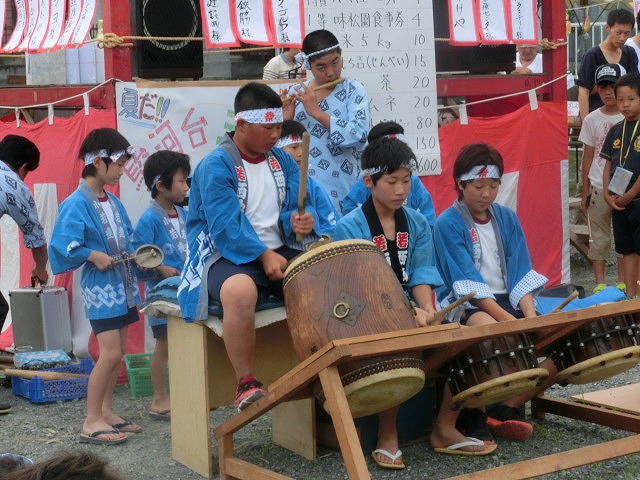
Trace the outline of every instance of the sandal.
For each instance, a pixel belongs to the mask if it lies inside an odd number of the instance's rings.
[[[402,461],[398,465],[395,461],[402,458],[402,454],[401,450],[397,450],[396,454],[392,454],[388,451],[384,449],[379,448],[374,450],[371,454],[372,458],[376,464],[380,467],[384,469],[391,469],[395,470],[404,469],[405,465]],[[389,463],[379,461],[376,454],[382,455],[392,461]]]

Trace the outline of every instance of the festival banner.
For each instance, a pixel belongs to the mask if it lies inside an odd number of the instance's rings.
[[[82,6],[82,0],[68,0],[68,14],[65,27],[58,41],[58,47],[62,48],[68,46],[70,42],[80,18]]]
[[[509,0],[508,25],[510,29],[509,36],[513,43],[520,44],[539,44],[539,39],[537,9],[536,0],[522,1],[524,0]]]
[[[39,52],[41,43],[42,43],[46,34],[50,16],[50,9],[51,5],[49,0],[44,0],[39,2],[39,10],[34,30],[28,42],[28,52]]]
[[[234,31],[237,39],[245,43],[257,45],[274,45],[274,36],[269,24],[269,10],[267,7],[266,0],[241,0],[233,3],[235,3],[234,14],[232,18]]]
[[[303,0],[271,0],[270,2],[275,39],[274,42],[280,47],[300,47],[305,34],[304,21],[304,11]]]
[[[466,0],[448,0],[449,10],[449,21],[450,39],[449,43],[452,45],[477,45],[479,42],[479,34],[477,12],[472,1]]]
[[[82,45],[86,39],[92,24],[96,8],[96,0],[84,0],[81,10],[80,10],[78,22],[74,30],[71,40],[71,45]]]
[[[537,0],[448,0],[449,15],[450,45],[502,44],[513,43],[519,44],[538,43]]]
[[[503,0],[480,0],[475,3],[475,9],[477,9],[477,13],[476,17],[480,19],[480,28],[479,33],[483,44],[501,44],[508,43],[509,39],[507,29],[507,20],[505,14],[506,6]]]
[[[50,15],[50,20],[44,41],[41,46],[43,51],[47,51],[57,48],[57,43],[62,33],[65,17],[66,0],[51,0]]]
[[[27,50],[29,45],[29,41],[35,30],[38,18],[39,8],[39,0],[27,0],[27,29],[25,34],[17,48],[17,51],[23,51]]]
[[[204,0],[200,0],[203,25],[205,48],[212,48],[235,47],[240,45],[238,39],[236,38],[232,24],[232,0],[220,0],[216,1]]]
[[[9,39],[2,49],[4,52],[12,52],[17,48],[21,41],[26,29],[27,23],[27,11],[26,0],[14,0],[15,4],[16,14],[15,24],[14,29]]]

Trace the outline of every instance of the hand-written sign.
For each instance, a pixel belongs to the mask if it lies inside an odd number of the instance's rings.
[[[437,127],[437,109],[432,1],[428,0],[391,0],[384,2],[373,0],[306,0],[305,8],[307,31],[326,29],[335,34],[341,44],[344,60],[343,75],[356,79],[364,85],[371,99],[371,115],[374,124],[384,120],[395,120],[404,127],[407,139],[417,158],[419,175],[433,175],[441,173],[440,154]]]

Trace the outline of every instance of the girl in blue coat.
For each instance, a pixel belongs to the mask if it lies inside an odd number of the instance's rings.
[[[136,307],[140,302],[135,269],[130,261],[116,262],[128,257],[133,250],[131,239],[133,229],[127,213],[118,198],[104,190],[105,186],[115,186],[124,172],[124,165],[135,152],[126,139],[114,129],[104,128],[91,131],[80,146],[79,159],[85,163],[79,188],[61,203],[48,251],[53,274],[68,272],[82,267],[81,286],[85,312],[99,345],[99,357],[89,377],[87,400],[87,413],[80,437],[80,443],[105,444],[123,443],[127,437],[126,433],[140,432],[141,427],[122,418],[112,410],[112,397],[118,373],[125,351],[128,326],[139,319]]]

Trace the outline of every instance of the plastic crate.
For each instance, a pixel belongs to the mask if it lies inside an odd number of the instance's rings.
[[[41,403],[81,398],[87,397],[88,381],[88,376],[83,378],[73,378],[61,380],[44,380],[38,377],[31,379],[26,379],[18,377],[12,377],[12,390],[13,394],[25,397],[35,403]],[[81,374],[88,374],[93,370],[94,362],[89,358],[85,358],[79,363],[48,369],[47,371]]]
[[[125,355],[125,362],[128,379],[129,390],[132,397],[153,396],[153,389],[150,366],[153,353],[144,353],[142,354],[129,354]],[[167,372],[167,389],[169,384]]]

